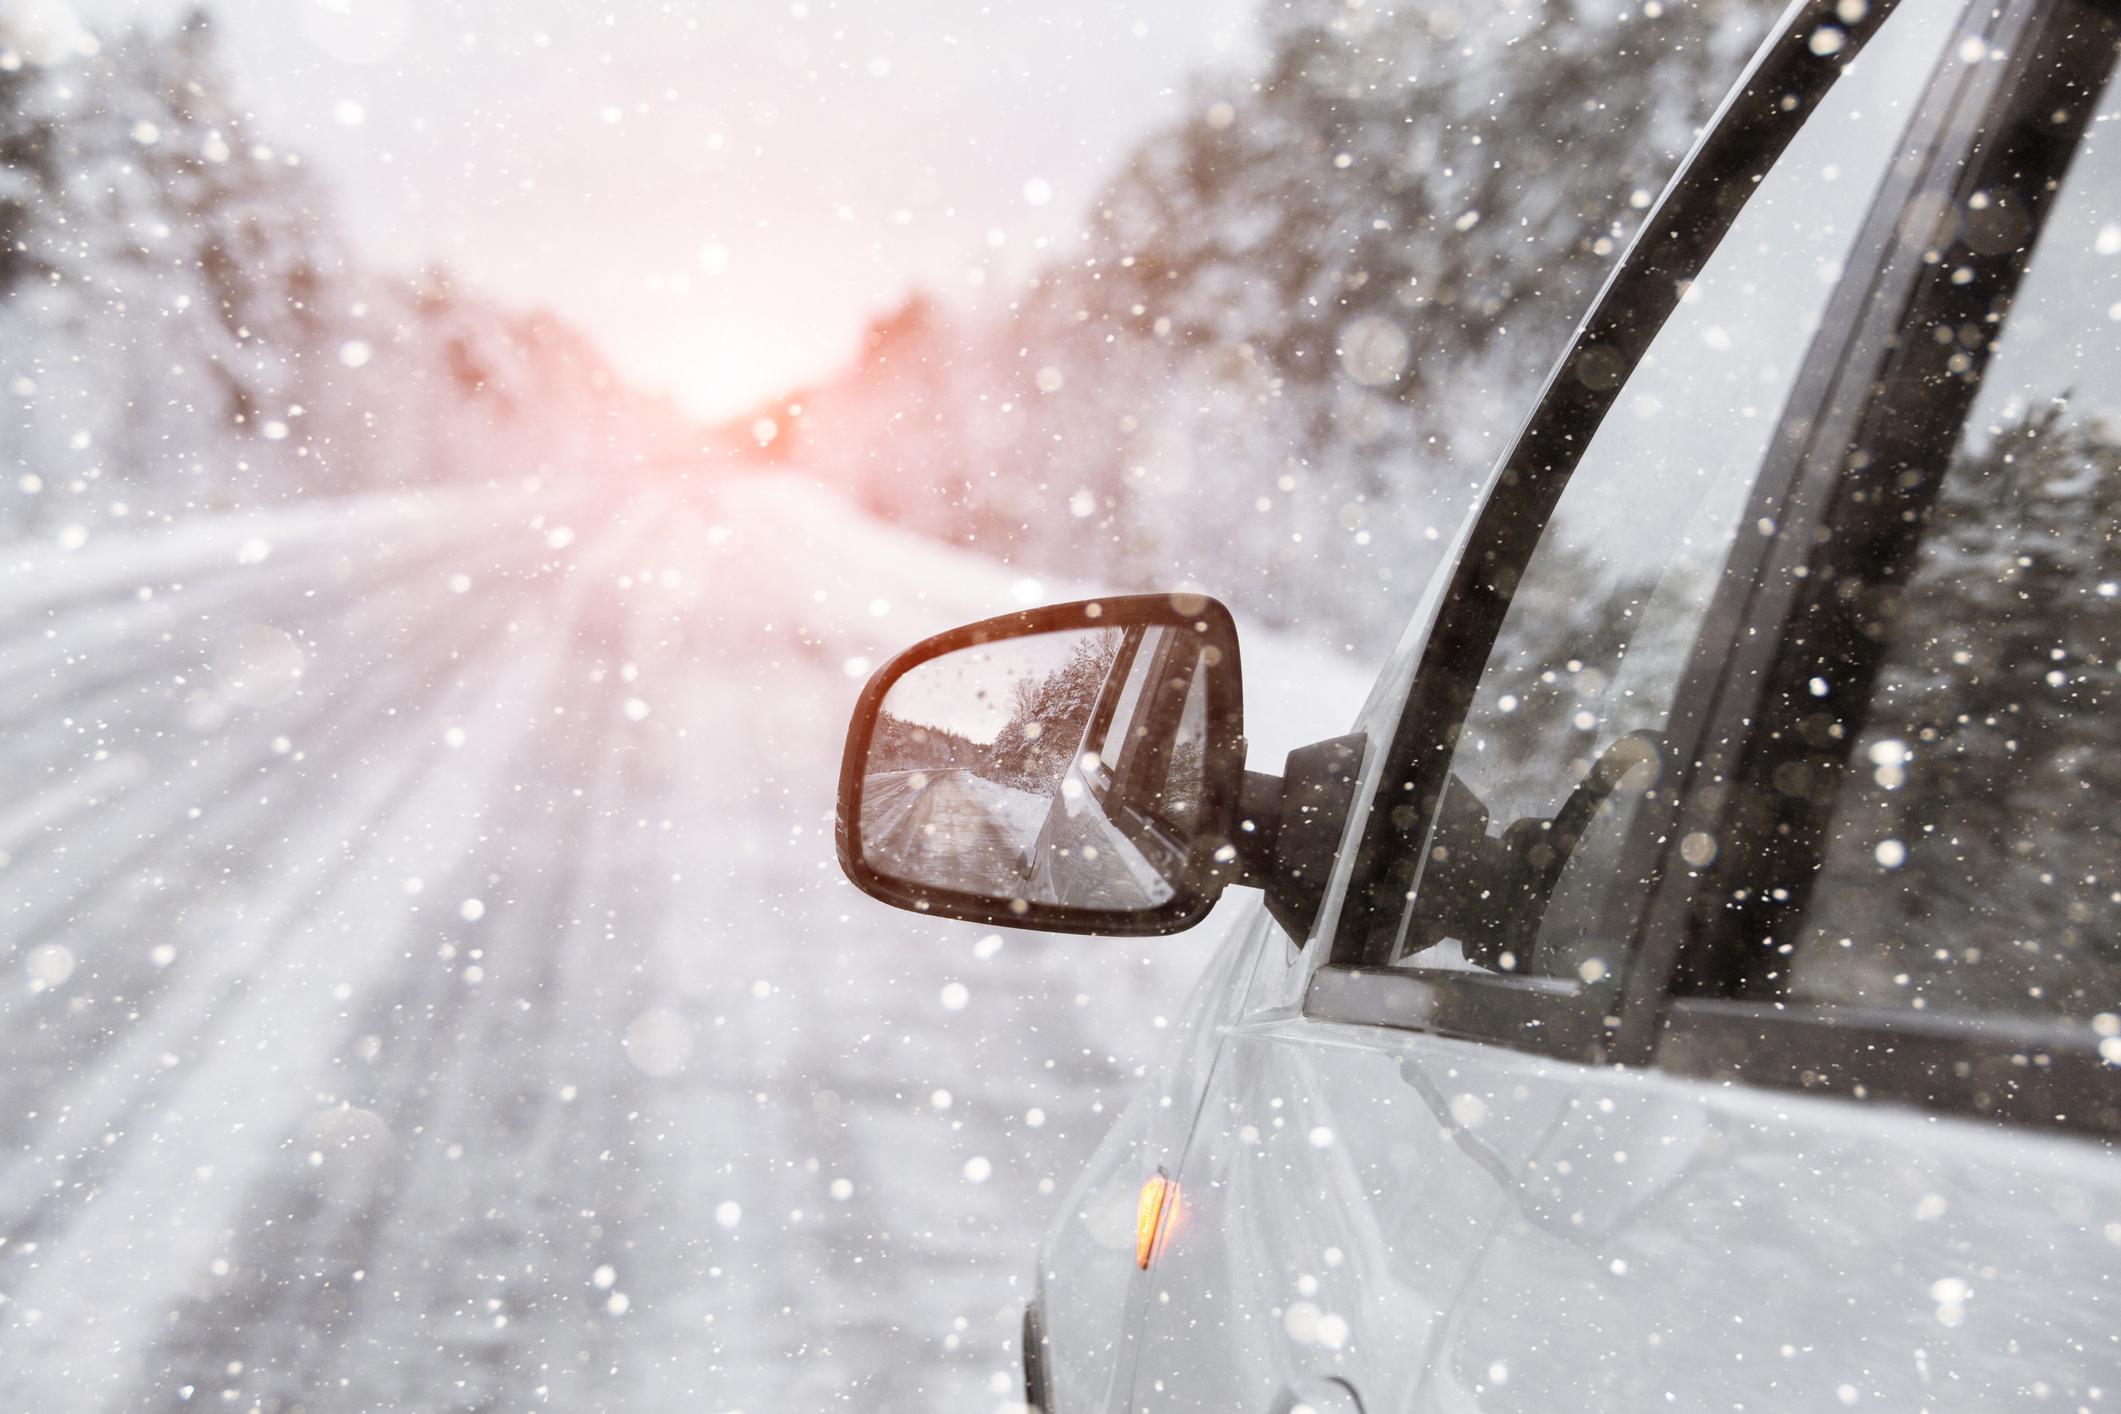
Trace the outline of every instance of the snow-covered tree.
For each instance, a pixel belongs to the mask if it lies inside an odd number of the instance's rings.
[[[992,774],[1002,783],[1039,794],[1051,794],[1081,743],[1099,695],[1117,660],[1121,635],[1108,631],[1087,634],[1073,646],[1067,660],[1041,679],[1020,681],[1012,701],[1013,713],[991,746]]]
[[[1774,8],[1758,0],[1672,0],[1619,11],[1578,0],[1524,0],[1487,7],[1296,0],[1261,10],[1268,59],[1254,78],[1203,78],[1183,120],[1143,141],[1090,211],[1082,247],[1047,267],[1004,320],[965,331],[929,319],[919,340],[900,338],[896,371],[858,443],[865,499],[905,523],[981,543],[1050,571],[1131,588],[1193,580],[1262,617],[1373,645],[1397,631],[1449,527],[1527,409],[1530,396],[1636,223],[1755,44]]]
[[[34,7],[18,7],[0,27],[0,401],[0,529],[85,537],[98,523],[358,489],[695,457],[698,438],[669,408],[625,391],[580,336],[549,317],[511,315],[452,289],[444,272],[394,280],[361,270],[337,235],[328,194],[299,158],[253,130],[216,66],[211,21],[196,11],[169,34],[14,33]]]

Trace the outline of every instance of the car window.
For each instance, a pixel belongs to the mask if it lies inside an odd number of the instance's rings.
[[[2021,193],[1997,184],[1942,213],[1944,266],[1954,274],[2036,242],[2022,284],[1970,318],[1946,310],[1950,277],[1914,306],[1901,334],[1946,349],[1944,376],[1983,380],[1932,501],[1910,510],[1922,527],[1908,570],[1868,620],[1881,647],[1875,675],[1861,701],[1844,705],[1829,667],[1812,677],[1814,736],[1847,745],[1845,764],[1780,763],[1775,784],[1787,794],[1815,793],[1832,802],[1810,905],[1801,926],[1780,931],[1791,996],[1809,1002],[1876,1008],[2085,1017],[2121,1008],[2121,953],[2112,946],[2121,909],[2121,548],[2114,529],[2121,520],[2121,96],[2109,84],[2037,232]],[[1919,491],[1919,465],[1898,476]],[[1863,506],[1850,502],[1839,519],[1844,526]]]
[[[1410,846],[1391,866],[1399,907],[1373,912],[1367,955],[1400,967],[1495,972],[1563,993],[1611,984],[1624,959],[1592,926],[1634,805],[1656,795],[1665,771],[1660,733],[1727,554],[1739,534],[1759,462],[1869,202],[1951,21],[1951,6],[1911,3],[1891,18],[1792,141],[1632,371],[1609,349],[1578,356],[1572,374],[1594,387],[1626,381],[1577,465],[1518,581],[1500,586],[1510,600],[1465,718],[1451,734],[1449,775],[1433,799],[1391,806]]]

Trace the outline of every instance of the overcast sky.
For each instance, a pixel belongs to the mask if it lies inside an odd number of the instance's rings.
[[[1077,0],[1077,4],[985,3],[981,0],[734,0],[665,4],[571,0],[208,0],[239,97],[255,112],[264,139],[305,152],[337,190],[350,235],[371,262],[406,271],[437,258],[511,305],[553,307],[586,330],[629,377],[714,417],[849,360],[864,324],[921,285],[963,306],[1002,297],[1033,266],[1040,241],[1064,242],[1136,137],[1182,112],[1190,75],[1205,66],[1244,69],[1253,59],[1252,0]],[[133,19],[168,26],[191,0],[74,0],[78,13],[99,28]]]

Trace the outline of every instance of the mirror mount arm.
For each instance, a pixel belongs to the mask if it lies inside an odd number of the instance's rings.
[[[1245,771],[1234,838],[1239,873],[1232,883],[1263,889],[1269,912],[1300,945],[1308,936],[1324,900],[1326,886],[1354,794],[1368,738],[1359,732],[1290,751],[1281,778]]]
[[[1234,838],[1237,853],[1238,875],[1230,882],[1243,886],[1265,888],[1267,879],[1272,876],[1281,812],[1283,778],[1246,770],[1243,775],[1239,805],[1237,833]]]

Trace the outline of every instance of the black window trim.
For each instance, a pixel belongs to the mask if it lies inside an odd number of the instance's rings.
[[[1517,580],[1578,461],[1640,360],[1759,184],[1831,86],[1898,4],[1883,0],[1852,24],[1839,18],[1836,0],[1807,0],[1765,41],[1642,226],[1546,381],[1482,505],[1425,646],[1366,819],[1329,957],[1308,985],[1303,1014],[1317,1020],[1410,1027],[1595,1063],[1630,1058],[1613,1043],[1628,1035],[1626,1010],[1609,1015],[1610,987],[1569,994],[1484,974],[1394,969],[1361,951],[1377,914],[1400,903],[1389,865],[1408,851],[1408,825],[1392,818],[1399,804],[1438,796],[1450,759],[1448,728],[1464,717]],[[1633,950],[1620,1006],[1638,1008],[1639,947]],[[1825,56],[1813,51],[1813,37],[1824,30],[1843,36],[1844,46]],[[1630,906],[1631,920],[1614,935],[1632,935],[1643,910]],[[1427,817],[1417,808],[1411,828],[1427,829]],[[1646,1004],[1662,999],[1661,977]]]
[[[1188,857],[1188,837],[1161,807],[1168,793],[1171,749],[1166,743],[1166,726],[1174,731],[1185,708],[1186,696],[1202,666],[1200,653],[1188,635],[1167,630],[1153,648],[1142,696],[1138,698],[1118,762],[1099,763],[1105,778],[1101,788],[1094,785],[1090,792],[1110,823],[1169,877],[1182,872]],[[1177,681],[1171,677],[1174,657],[1190,648],[1182,673],[1185,688],[1174,697],[1165,694]],[[1150,629],[1142,629],[1129,663],[1130,672]],[[1146,720],[1147,729],[1136,736],[1135,727]],[[1145,774],[1156,782],[1152,790],[1146,787]]]
[[[1084,734],[1085,743],[1096,740],[1101,748],[1097,767],[1083,773],[1087,787],[1102,807],[1114,781],[1116,763],[1106,760],[1102,748],[1109,747],[1109,734],[1125,684],[1132,672],[1134,660],[1146,635],[1146,627],[1137,625],[1126,629],[1118,652]]]
[[[2121,1135],[2121,1082],[2080,1030],[2032,1018],[1820,1007],[1683,996],[1670,1001],[1662,1018],[1655,1064],[1669,1073],[1714,1081],[1814,1092],[1860,1102],[1898,1102],[1975,1118],[2104,1136]]]
[[[1729,887],[1716,870],[1688,871],[1667,843],[1668,866],[1647,908],[1617,1051],[1679,1075],[1920,1106],[1935,1112],[2106,1136],[2121,1135],[2121,1076],[2099,1056],[2096,1032],[2036,1017],[1980,1016],[1809,1005],[1732,997],[1731,929],[1704,929],[1704,901]],[[1828,322],[1846,326],[1839,357],[1807,366],[1783,431],[1747,515],[1775,520],[1777,534],[1754,541],[1758,567],[1740,587],[1751,597],[1742,619],[1758,629],[1729,655],[1669,840],[1700,829],[1722,837],[1721,800],[1700,788],[1746,768],[1739,755],[1715,749],[1726,742],[1759,750],[1788,621],[1813,575],[1814,529],[1863,478],[1843,466],[1842,450],[1858,443],[1893,359],[1908,357],[1895,338],[1914,304],[1958,261],[1924,262],[1924,242],[1898,229],[1907,198],[1934,193],[1958,202],[1995,179],[1983,167],[2004,149],[2005,133],[1978,127],[1997,101],[2028,76],[2039,28],[2116,10],[2109,0],[2018,0],[1996,16],[1985,37],[2008,56],[2006,63],[1970,65],[1913,178],[1901,173],[1883,190],[1862,239],[1873,273],[1867,284],[1838,291]],[[2029,256],[2022,251],[1981,270],[1968,289],[1984,306],[1997,290],[2011,291]],[[2072,46],[2059,49],[2082,61],[2096,51]],[[1964,396],[1970,406],[1986,356]]]

